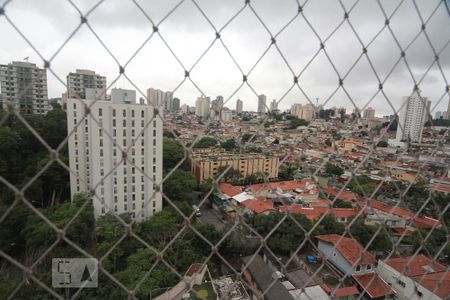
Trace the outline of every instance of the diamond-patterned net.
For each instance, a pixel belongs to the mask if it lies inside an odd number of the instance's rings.
[[[160,183],[134,160],[132,153],[140,138],[119,149],[115,134],[102,126],[102,121],[91,112],[99,100],[78,103],[85,106],[72,131],[66,132],[65,108],[47,113],[48,126],[5,99],[0,120],[1,156],[1,207],[0,290],[3,299],[56,298],[180,299],[185,295],[193,299],[233,299],[217,281],[223,274],[258,299],[313,299],[318,296],[368,298],[413,297],[418,298],[449,297],[449,158],[449,128],[432,129],[432,115],[450,100],[448,79],[450,14],[447,1],[311,1],[286,1],[282,3],[249,0],[215,3],[191,0],[163,4],[144,1],[62,1],[29,5],[29,11],[19,11],[21,0],[0,1],[0,29],[9,33],[7,41],[28,48],[48,73],[49,81],[67,90],[65,73],[61,72],[62,60],[83,60],[82,56],[94,56],[111,70],[107,90],[125,84],[148,102],[142,66],[168,84],[173,95],[223,93],[222,103],[215,102],[208,121],[162,114],[162,107],[153,111],[152,117],[136,129],[137,137],[150,130],[154,121],[163,121],[163,179]],[[90,188],[70,201],[69,178],[79,173],[68,164],[68,142],[87,122],[104,129],[102,139],[109,140],[119,153],[116,163],[98,182],[82,182]],[[154,187],[142,203],[142,212],[152,205],[156,193],[162,193],[163,210],[144,222],[116,212],[102,196],[104,182],[127,164]],[[237,169],[225,164],[210,178],[198,184],[190,173],[201,164],[201,149],[210,143],[229,150],[216,156],[275,158],[278,164],[266,173],[249,174],[244,180]],[[50,259],[60,257],[98,258],[99,288],[52,288]],[[407,104],[400,96],[433,93],[432,106],[421,97],[428,121],[422,137],[427,143],[405,142],[406,148],[391,148],[382,145],[399,130],[404,130],[398,116]],[[245,107],[256,107],[262,93],[277,97],[271,105],[264,101],[262,115],[243,113],[228,119],[231,102],[243,97]],[[112,47],[111,27],[117,17],[125,33],[134,36],[126,27],[138,26],[144,33]],[[313,110],[308,123],[278,110],[298,100]],[[47,25],[46,16],[55,14],[60,27],[71,28],[63,40],[46,45],[56,24]],[[363,113],[373,106],[391,116],[382,122],[368,122]],[[92,214],[92,201],[100,201],[108,213],[95,221]],[[42,24],[28,24],[27,19],[35,12],[43,15]],[[86,43],[95,47],[80,52],[74,45]],[[208,273],[198,283],[194,277],[201,273],[206,264]],[[34,87],[30,84],[19,91],[24,96]],[[5,163],[8,156],[18,159],[17,165]],[[31,146],[25,150],[16,148],[25,140]],[[335,256],[346,258],[344,267],[334,260]],[[352,115],[338,107],[354,108]],[[165,71],[157,61],[164,60]],[[20,137],[10,130],[16,127]],[[125,9],[122,15],[115,6]]]

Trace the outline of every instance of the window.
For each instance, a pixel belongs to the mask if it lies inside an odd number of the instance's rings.
[[[422,298],[423,297],[423,293],[418,290],[416,292],[419,298]]]
[[[144,118],[144,111],[142,109],[141,113],[141,117]]]
[[[356,272],[360,272],[361,270],[361,266],[359,265],[357,266],[356,267]]]
[[[102,108],[99,108],[98,112],[99,116],[102,116]]]
[[[113,119],[113,126],[116,126],[116,119]]]
[[[366,268],[366,270],[371,270],[372,268],[372,266],[371,265],[367,265]]]
[[[113,108],[112,113],[113,117],[117,116],[116,115],[116,110],[114,109]]]
[[[397,283],[398,285],[404,288],[405,288],[406,285],[405,282],[404,282],[399,279],[398,278]]]
[[[124,108],[123,113],[123,117],[126,117],[126,110]]]
[[[134,119],[135,115],[135,111],[133,109],[131,112],[131,115]]]

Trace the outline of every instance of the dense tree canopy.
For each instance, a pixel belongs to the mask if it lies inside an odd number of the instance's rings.
[[[23,122],[13,115],[8,115],[0,128],[0,175],[13,185],[17,187],[21,187],[28,183],[50,160],[50,154],[46,148],[31,131],[27,128]],[[29,187],[25,192],[27,199],[35,205],[42,207],[46,207],[56,202],[60,202],[66,200],[69,196],[69,173],[57,162],[53,162],[49,166]],[[67,135],[66,113],[58,108],[56,108],[45,115],[22,114],[25,120],[51,148],[56,149],[65,139]],[[0,200],[10,204],[13,199],[13,192],[3,184],[0,184]],[[68,164],[67,153],[67,147],[65,144],[59,152],[59,159],[66,164]],[[5,117],[3,112],[0,112],[0,120]]]
[[[214,138],[206,136],[204,136],[194,143],[193,148],[209,148],[217,146],[218,141]]]

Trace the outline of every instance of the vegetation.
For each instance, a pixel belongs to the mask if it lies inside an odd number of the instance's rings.
[[[341,175],[344,173],[344,170],[340,167],[334,164],[327,162],[325,166],[325,173],[331,176],[332,175],[340,176]]]
[[[290,120],[289,124],[288,129],[295,129],[300,126],[308,126],[309,122],[305,120],[301,119],[299,119],[296,117],[291,116],[289,119],[291,119]]]
[[[102,262],[103,267],[130,289],[135,287],[156,262],[156,251],[161,250],[182,230],[184,221],[179,214],[169,207],[156,214],[149,220],[133,225],[133,231],[152,247],[149,248],[128,234],[123,225],[115,216],[108,214],[95,221],[93,215],[92,201],[84,194],[78,194],[71,203],[55,204],[52,208],[40,209],[40,212],[59,228],[62,228],[70,222],[80,208],[85,207],[66,229],[66,237],[95,257],[99,258],[111,251]],[[0,228],[0,249],[20,261],[34,261],[57,240],[57,233],[36,214],[20,203],[12,209]],[[164,253],[164,259],[182,274],[193,262],[203,262],[210,253],[210,248],[200,237],[188,228]],[[136,297],[147,299],[151,293],[153,297],[162,292],[161,287],[173,286],[179,281],[178,277],[162,263],[158,263],[136,292]],[[37,267],[36,276],[46,284],[51,287],[51,257],[83,257],[80,253],[71,246],[61,241],[48,253]],[[79,296],[84,299],[126,299],[126,293],[101,271],[98,278],[101,283],[98,289],[83,289]],[[22,279],[22,274],[15,271],[14,267],[3,261],[3,268],[0,274],[0,295],[8,295]],[[31,284],[23,285],[16,296],[17,298],[50,299],[47,292],[31,281]],[[195,229],[211,241],[219,242],[222,233],[217,232],[211,225],[194,224]],[[232,240],[225,240],[220,248],[221,254],[229,256],[232,248],[236,246]],[[213,257],[209,263],[212,270],[217,269],[219,259]],[[128,215],[119,216],[125,222],[131,222]],[[69,296],[77,291],[69,290]],[[122,238],[121,243],[116,244]]]
[[[209,148],[217,146],[218,141],[211,137],[205,136],[203,137],[194,143],[193,148]]]
[[[0,112],[0,120],[6,119],[0,128],[0,175],[11,184],[19,188],[24,186],[50,162],[50,154],[48,150],[25,125],[25,124],[14,115],[5,116],[3,112]],[[25,197],[33,204],[40,207],[47,207],[68,198],[70,191],[68,171],[55,160],[25,191]],[[22,116],[25,120],[51,148],[56,149],[65,139],[67,135],[66,113],[59,108],[55,108],[46,115],[23,114]],[[0,198],[6,204],[12,203],[14,196],[13,191],[1,182],[0,187]],[[67,146],[63,146],[59,152],[59,159],[68,166]]]
[[[220,143],[220,147],[223,148],[228,151],[231,151],[235,149],[239,148],[239,147],[236,142],[233,138],[230,138]]]

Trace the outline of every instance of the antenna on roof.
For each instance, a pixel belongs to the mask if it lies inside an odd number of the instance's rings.
[[[29,56],[26,57],[22,60],[28,62],[29,58]]]

